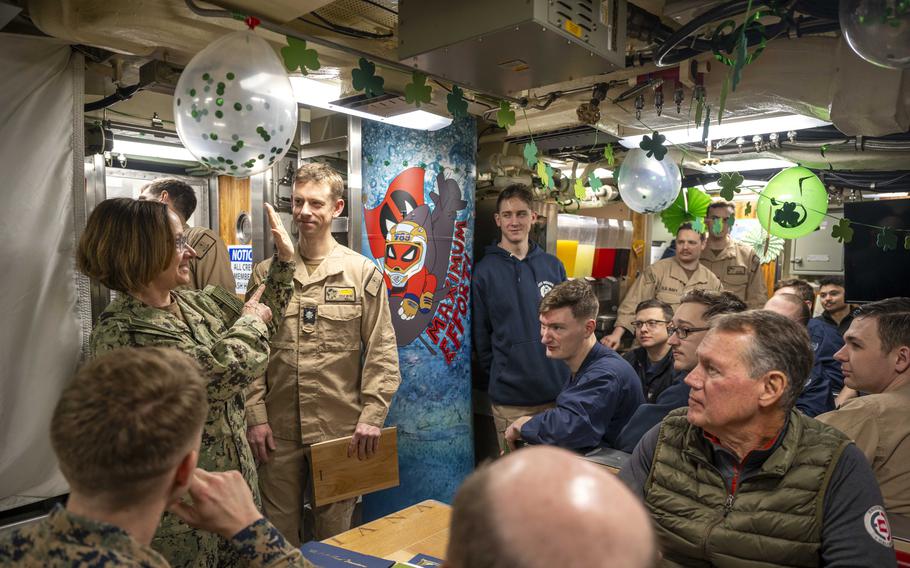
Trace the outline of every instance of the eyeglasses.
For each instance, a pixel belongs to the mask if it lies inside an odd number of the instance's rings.
[[[175,239],[176,248],[179,254],[185,252],[187,248],[189,248],[188,240],[185,235],[181,235]]]
[[[677,334],[680,340],[684,340],[692,333],[710,330],[710,327],[696,327],[692,328],[682,327],[677,327],[671,324],[667,328],[668,334],[671,336]]]
[[[669,322],[662,320],[652,320],[642,321],[636,320],[631,322],[632,328],[638,329],[644,327],[651,329],[657,328],[661,324],[668,324]]]

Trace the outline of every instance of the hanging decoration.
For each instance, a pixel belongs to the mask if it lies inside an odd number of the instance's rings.
[[[803,167],[790,167],[773,176],[760,195],[757,207],[757,215],[762,226],[771,234],[787,239],[794,239],[808,234],[817,229],[827,212],[828,202],[824,185],[814,173]]]
[[[896,250],[897,246],[897,236],[894,229],[890,227],[882,227],[876,237],[876,243],[879,248],[886,252],[890,250]]]
[[[767,43],[767,35],[765,27],[761,22],[762,17],[770,14],[758,10],[751,12],[753,1],[749,0],[746,10],[746,18],[743,24],[737,28],[734,20],[727,20],[715,29],[711,42],[715,46],[727,46],[726,48],[720,47],[714,49],[715,58],[720,62],[730,67],[730,72],[723,82],[719,98],[717,122],[722,123],[728,91],[735,91],[741,81],[743,68],[757,59],[766,47]],[[759,38],[759,44],[750,54],[748,50],[748,33]],[[723,34],[726,29],[730,30],[729,34]]]
[[[663,145],[667,138],[655,131],[654,131],[652,136],[645,135],[640,143],[639,147],[646,152],[646,156],[650,158],[652,156],[657,160],[662,160],[667,153],[668,149]]]
[[[784,247],[785,240],[777,236],[769,235],[761,226],[755,226],[745,233],[738,241],[751,246],[754,251],[758,256],[762,265],[771,262],[778,258]]]
[[[696,188],[689,188],[679,193],[673,204],[662,212],[660,216],[663,224],[671,234],[675,234],[680,226],[684,223],[704,218],[707,213],[707,209],[711,202],[711,198],[703,191]]]
[[[681,186],[681,174],[677,165],[671,160],[650,159],[644,149],[632,149],[627,153],[617,178],[618,186],[622,199],[630,209],[640,213],[653,213],[662,211],[670,206],[679,194]]]
[[[848,218],[841,218],[832,228],[832,237],[838,241],[845,244],[852,242],[854,231]]]
[[[367,96],[372,98],[384,94],[384,78],[375,74],[376,72],[376,67],[374,63],[362,57],[359,59],[358,68],[352,69],[352,85],[355,90],[360,91],[364,91]]]
[[[456,85],[453,85],[451,93],[447,95],[447,107],[450,114],[455,118],[466,117],[468,114],[468,103],[465,99],[463,90]]]
[[[743,176],[737,172],[728,172],[722,174],[718,180],[718,184],[720,187],[720,196],[727,201],[732,201],[735,195],[740,193],[742,184],[744,180]]]
[[[706,233],[706,227],[703,221],[702,217],[697,218],[691,223],[693,230],[701,234]]]
[[[531,168],[535,166],[538,162],[537,153],[538,155],[538,149],[535,142],[532,140],[525,144],[523,150],[523,155],[528,167]]]
[[[602,181],[592,171],[588,176],[588,182],[590,186],[594,191],[598,191],[603,185]]]
[[[431,94],[432,88],[426,84],[427,76],[419,71],[412,72],[412,78],[411,82],[405,86],[405,99],[407,103],[412,104],[419,108],[422,103],[431,103]]]
[[[851,48],[858,56],[875,65],[895,69],[910,68],[910,3],[905,0],[840,0],[840,23],[844,37]]]
[[[604,150],[604,157],[609,167],[615,167],[615,159],[614,148],[612,143],[608,143]]]
[[[290,36],[286,36],[287,45],[280,50],[284,63],[285,67],[288,72],[294,72],[299,69],[303,75],[307,75],[309,70],[319,70],[321,67],[316,50],[306,48],[306,41],[295,38]]]
[[[500,101],[500,107],[497,113],[497,123],[500,128],[507,128],[516,124],[516,118],[514,110],[512,110],[510,104],[506,101]]]
[[[212,43],[193,57],[181,74],[175,90],[173,106],[176,130],[184,146],[201,162],[216,172],[236,177],[247,177],[265,170],[286,154],[291,145],[297,122],[297,104],[283,64],[267,41],[257,36],[251,29],[228,34]],[[251,19],[248,25],[255,27]]]
[[[575,198],[582,201],[586,196],[586,191],[584,187],[583,182],[581,178],[576,178],[573,188]]]

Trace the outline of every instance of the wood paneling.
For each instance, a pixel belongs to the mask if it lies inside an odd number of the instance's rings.
[[[383,428],[378,453],[366,460],[359,460],[356,455],[348,457],[347,452],[352,436],[345,437],[311,445],[311,465],[315,503],[320,506],[399,485],[399,476],[397,446],[397,428]]]
[[[242,244],[237,240],[236,228],[237,220],[241,212],[251,213],[251,187],[249,178],[236,178],[229,176],[218,176],[218,210],[219,214],[218,225],[219,234],[227,246]]]

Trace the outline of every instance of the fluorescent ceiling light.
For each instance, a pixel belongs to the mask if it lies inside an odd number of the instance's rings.
[[[613,170],[602,168],[597,168],[592,172],[595,177],[600,178],[607,178],[613,176]]]
[[[718,125],[711,125],[708,132],[710,140],[716,140],[796,130],[828,125],[832,123],[812,117],[794,114],[737,121],[728,120]],[[693,126],[689,128],[663,130],[659,132],[667,138],[667,143],[681,144],[693,142],[700,142],[702,138],[702,127]],[[626,148],[638,148],[645,134],[620,138],[619,143]]]
[[[751,159],[722,161],[715,165],[711,166],[704,166],[700,167],[703,171],[724,173],[729,172],[738,172],[755,170],[782,169],[792,167],[796,165],[796,163],[781,159],[771,158],[753,158]]]
[[[123,154],[129,156],[158,158],[165,159],[192,162],[199,162],[187,149],[179,146],[140,141],[133,139],[125,139],[119,136],[115,136],[113,147],[111,151],[114,154]]]
[[[447,127],[452,123],[452,119],[421,110],[416,110],[389,117],[385,117],[332,104],[341,97],[341,83],[336,81],[319,81],[299,76],[291,76],[290,79],[296,100],[301,104],[317,107],[370,120],[386,123],[401,127],[422,130],[433,131]]]

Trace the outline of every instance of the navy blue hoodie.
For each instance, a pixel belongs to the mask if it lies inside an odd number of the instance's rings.
[[[561,262],[532,242],[525,258],[520,260],[496,244],[486,247],[484,256],[474,270],[472,287],[473,313],[473,341],[481,368],[489,375],[489,394],[493,404],[515,406],[531,406],[553,402],[568,378],[568,368],[562,362],[548,359],[541,341],[538,308],[542,297],[557,284],[566,280],[566,272]]]

